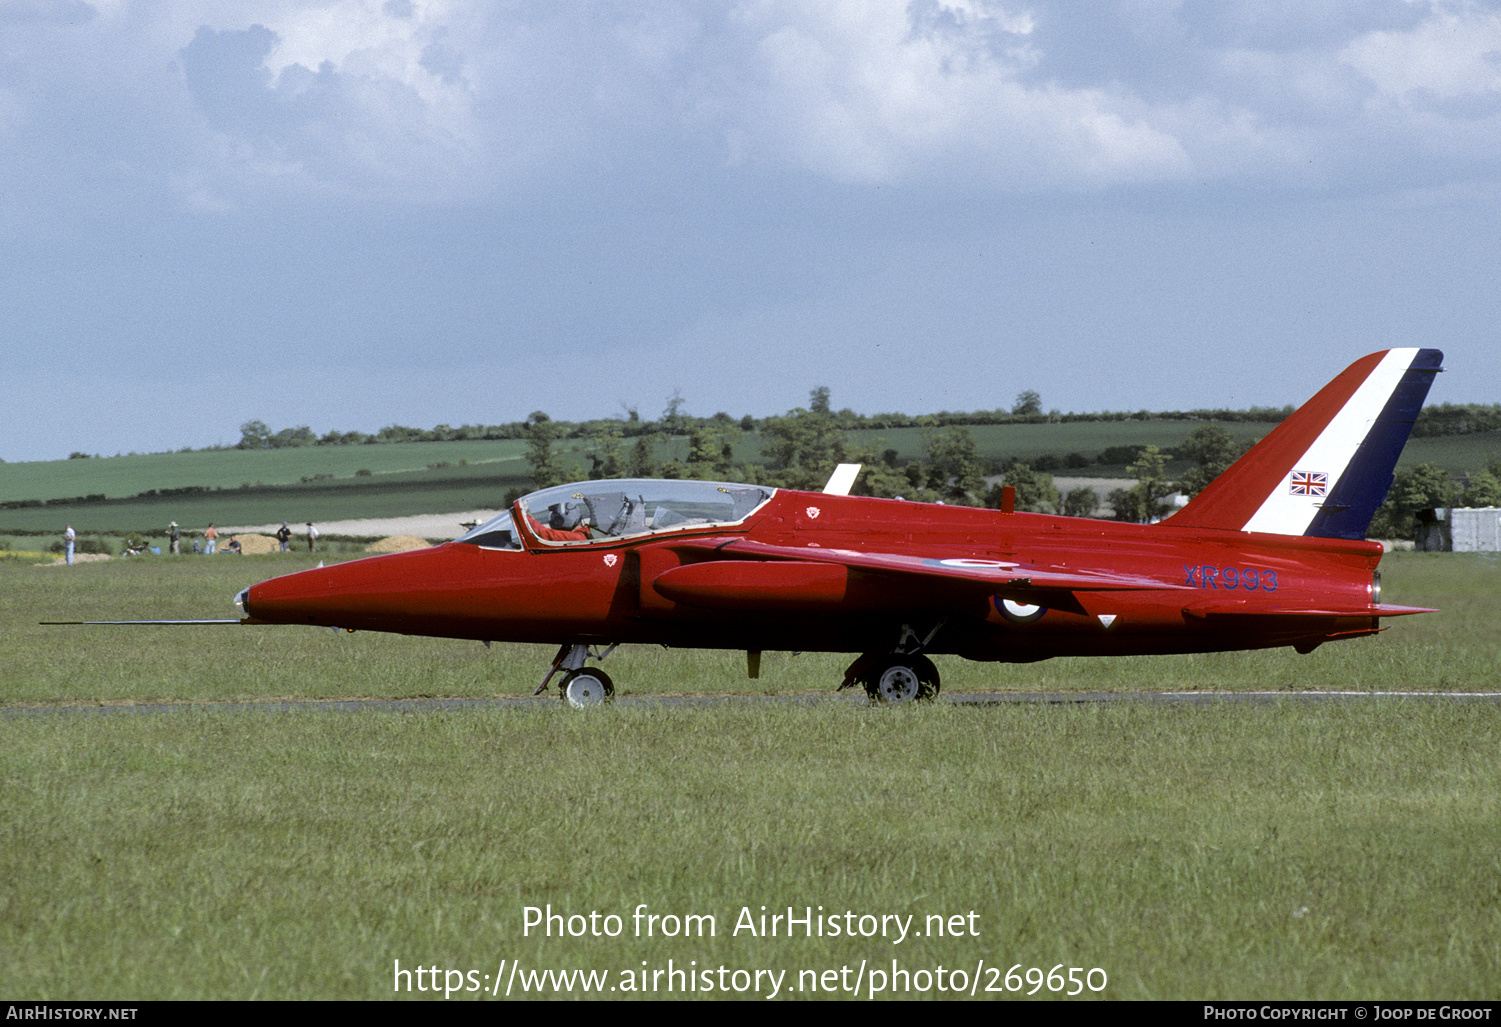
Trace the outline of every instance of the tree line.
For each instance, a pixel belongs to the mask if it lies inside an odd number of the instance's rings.
[[[811,392],[809,406],[760,422],[763,462],[736,462],[733,449],[744,430],[727,418],[702,420],[688,426],[687,459],[655,457],[666,432],[642,433],[628,441],[618,422],[600,422],[575,449],[589,464],[583,471],[591,479],[632,477],[725,480],[804,490],[820,490],[837,464],[847,462],[864,464],[852,494],[1000,508],[1005,485],[1015,489],[1014,509],[1092,518],[1100,505],[1097,492],[1085,485],[1061,494],[1051,475],[1022,461],[990,461],[980,455],[967,424],[927,428],[920,457],[902,464],[895,449],[880,451],[851,441],[837,416],[828,409],[826,388]],[[1232,465],[1252,444],[1235,440],[1221,424],[1203,424],[1172,451],[1153,446],[1120,447],[1111,457],[1130,456],[1127,472],[1137,483],[1111,492],[1106,504],[1115,520],[1141,523],[1164,518],[1176,508],[1168,499],[1176,493],[1191,498]],[[1387,538],[1410,536],[1414,511],[1440,506],[1501,506],[1501,459],[1484,469],[1453,480],[1444,469],[1428,463],[1398,472],[1386,500],[1373,519],[1369,535]],[[541,489],[575,479],[581,469],[555,447],[567,436],[563,427],[539,410],[527,420],[528,464],[533,487]],[[1168,460],[1190,461],[1188,469],[1176,477],[1168,472]]]
[[[804,490],[820,490],[838,463],[859,463],[864,466],[852,492],[856,495],[1000,508],[1004,485],[1015,489],[1015,509],[1072,516],[1094,516],[1100,503],[1096,491],[1084,485],[1062,495],[1048,470],[1087,466],[1092,460],[1079,453],[1027,462],[983,457],[968,424],[924,422],[921,455],[904,463],[895,449],[880,449],[851,440],[844,412],[831,411],[827,386],[812,389],[808,406],[757,421],[762,453],[760,462],[736,461],[733,452],[748,428],[721,414],[709,419],[681,419],[679,396],[670,402],[662,423],[628,436],[621,421],[593,422],[581,433],[537,410],[524,423],[530,481],[534,488],[550,487],[577,478],[680,478],[724,480]],[[1196,429],[1184,445],[1168,452],[1153,446],[1114,446],[1097,456],[1099,461],[1128,463],[1138,485],[1112,493],[1110,503],[1118,520],[1150,520],[1169,509],[1161,502],[1174,491],[1197,491],[1243,452],[1224,428],[1213,424]],[[656,457],[678,423],[687,435],[687,459]],[[1171,458],[1194,460],[1195,466],[1179,481],[1168,480],[1166,465]],[[1036,393],[1028,391],[1016,397],[1019,416],[1038,403]],[[566,439],[575,441],[568,453],[560,449]]]
[[[1148,411],[1079,413],[1041,412],[1039,395],[1030,389],[1022,392],[1009,410],[966,412],[945,411],[916,417],[900,413],[859,414],[847,408],[835,412],[827,409],[827,387],[812,392],[823,393],[823,410],[815,397],[807,410],[828,417],[841,431],[1016,424],[1149,421],[1157,420],[1278,424],[1295,408],[1204,409],[1154,412]],[[333,430],[319,436],[307,425],[272,430],[264,421],[250,420],[240,426],[241,437],[233,449],[273,449],[314,446],[423,442],[520,440],[529,438],[535,414],[525,420],[493,425],[467,424],[456,427],[442,423],[428,430],[391,423],[375,432]],[[723,411],[706,418],[684,414],[682,397],[675,393],[659,419],[643,421],[636,408],[627,408],[623,417],[576,422],[553,421],[561,438],[584,439],[613,424],[626,439],[647,435],[687,436],[697,428],[733,425],[746,434],[761,431],[767,422],[781,418],[732,417]],[[1501,404],[1441,404],[1422,408],[1413,427],[1413,437],[1432,437],[1501,431]],[[90,456],[82,452],[70,454],[71,460]]]
[[[720,430],[733,425],[743,434],[765,431],[766,426],[802,412],[824,418],[839,431],[943,428],[948,427],[1017,424],[1183,420],[1277,424],[1292,412],[1292,407],[1151,412],[1143,410],[1134,412],[1062,413],[1056,409],[1043,413],[1040,394],[1030,389],[1019,392],[1010,409],[964,412],[945,411],[915,416],[899,413],[860,414],[846,407],[834,412],[829,405],[830,391],[825,385],[811,389],[809,406],[778,417],[756,418],[748,414],[737,419],[722,411],[706,418],[688,415],[681,392],[674,392],[657,420],[643,419],[636,407],[626,407],[621,417],[575,422],[546,418],[560,438],[585,439],[616,428],[624,439],[648,435],[685,437],[697,430]],[[274,430],[263,421],[251,419],[240,426],[241,437],[234,449],[276,449],[308,446],[380,444],[402,442],[490,441],[530,439],[538,411],[524,420],[492,425],[468,424],[455,427],[443,423],[427,430],[392,423],[373,433],[334,430],[319,436],[307,425]]]

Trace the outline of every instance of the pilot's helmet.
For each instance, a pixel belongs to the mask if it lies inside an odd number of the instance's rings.
[[[549,526],[554,529],[565,530],[575,530],[582,519],[582,508],[580,504],[574,503],[560,503],[549,506]]]

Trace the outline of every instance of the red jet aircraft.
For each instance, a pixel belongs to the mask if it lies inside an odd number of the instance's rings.
[[[1192,653],[1290,646],[1306,654],[1325,642],[1380,632],[1380,618],[1429,611],[1380,603],[1380,545],[1363,537],[1443,356],[1433,349],[1391,349],[1357,360],[1179,511],[1158,524],[1137,525],[986,509],[848,496],[850,473],[821,494],[715,481],[597,480],[544,489],[517,500],[511,509],[448,544],[293,573],[253,585],[235,598],[247,624],[297,624],[477,640],[562,643],[538,694],[560,670],[562,696],[574,706],[592,705],[614,694],[609,676],[588,664],[623,643],[746,650],[752,678],[763,650],[855,652],[840,688],[861,684],[875,701],[900,702],[936,695],[941,681],[930,654],[951,654],[978,661],[1030,662],[1057,656]]]

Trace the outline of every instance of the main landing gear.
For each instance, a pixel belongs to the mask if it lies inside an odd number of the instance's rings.
[[[891,650],[866,652],[847,668],[840,690],[856,685],[862,686],[873,703],[897,704],[934,699],[942,686],[936,665],[922,652],[944,624],[940,619],[924,636],[918,636],[909,625],[903,625],[897,643]],[[589,659],[602,660],[618,647],[615,643],[600,651],[584,643],[563,643],[546,675],[533,694],[541,695],[560,671],[563,675],[559,683],[560,695],[571,708],[582,709],[601,705],[614,700],[614,686],[610,676],[596,667],[585,666]],[[753,678],[759,669],[759,652],[751,650],[748,666]]]
[[[602,652],[592,651],[590,646],[581,643],[571,644],[565,643],[561,647],[547,674],[533,694],[538,695],[545,691],[554,675],[562,669],[565,673],[558,686],[562,697],[572,708],[581,709],[597,706],[613,700],[614,688],[611,678],[600,669],[584,667],[586,660],[591,657],[601,660],[617,647],[613,644]]]
[[[847,669],[839,690],[858,684],[863,686],[872,702],[893,704],[932,699],[938,694],[941,687],[940,675],[935,665],[922,651],[942,626],[942,620],[920,640],[908,625],[904,625],[897,646],[890,652],[869,652],[856,659]]]
[[[922,654],[892,654],[868,653],[857,659],[847,670],[841,689],[858,684],[862,685],[872,702],[896,704],[935,698],[941,687],[939,672],[931,660]]]

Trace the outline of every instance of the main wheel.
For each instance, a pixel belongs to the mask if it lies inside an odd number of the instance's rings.
[[[577,710],[600,705],[613,699],[614,692],[613,683],[607,674],[597,669],[585,668],[570,673],[565,677],[560,686],[563,697],[570,706]]]
[[[914,669],[917,671],[921,685],[918,699],[931,699],[939,693],[941,686],[941,681],[938,669],[928,657],[920,653],[911,657]]]
[[[912,665],[898,658],[891,658],[879,665],[872,674],[867,685],[867,691],[872,701],[884,703],[905,703],[917,699],[921,691],[922,685],[918,672]]]
[[[891,656],[880,664],[866,681],[867,693],[873,702],[896,704],[931,698],[936,695],[940,686],[938,671],[927,657],[919,654],[911,656]]]

